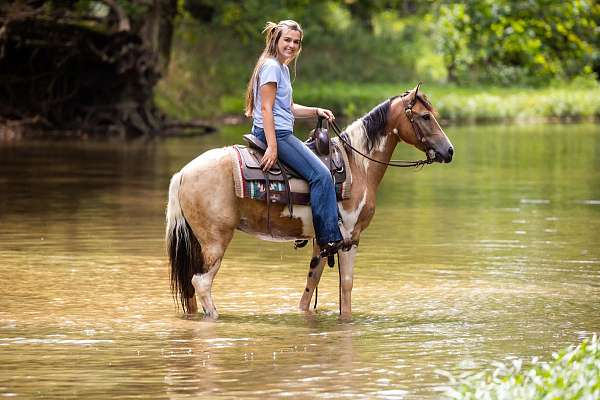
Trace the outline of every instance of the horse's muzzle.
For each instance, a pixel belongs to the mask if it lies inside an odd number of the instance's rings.
[[[444,163],[450,163],[452,160],[454,152],[454,150],[452,146],[450,146],[446,151],[442,153],[438,151],[435,151],[435,159],[437,162]]]

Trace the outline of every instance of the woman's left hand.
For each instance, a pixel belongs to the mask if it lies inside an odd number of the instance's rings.
[[[332,111],[328,109],[318,108],[317,109],[317,116],[326,118],[328,121],[332,121],[335,120],[335,117]]]

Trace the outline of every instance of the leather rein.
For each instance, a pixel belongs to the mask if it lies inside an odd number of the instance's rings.
[[[343,138],[342,136],[348,136],[339,127],[335,121],[330,121],[334,132],[339,139],[349,148],[353,151],[368,159],[369,160],[379,164],[395,167],[421,167],[434,162],[435,158],[430,157],[429,150],[431,149],[427,145],[426,137],[423,134],[419,126],[415,123],[412,109],[416,103],[417,97],[407,105],[404,100],[404,94],[399,98],[401,98],[404,108],[405,114],[410,122],[416,137],[418,141],[424,143],[427,147],[426,153],[427,159],[414,161],[400,160],[391,160],[388,162],[377,160],[363,153],[351,145],[349,141]]]

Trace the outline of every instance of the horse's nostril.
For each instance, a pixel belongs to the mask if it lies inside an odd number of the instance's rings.
[[[454,153],[454,151],[452,147],[451,146],[448,150],[448,153],[450,157],[452,157]]]

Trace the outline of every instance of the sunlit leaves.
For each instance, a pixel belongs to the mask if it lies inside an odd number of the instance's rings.
[[[510,366],[500,362],[495,364],[496,369],[491,372],[484,372],[456,377],[444,372],[440,372],[449,378],[449,386],[445,396],[454,399],[466,400],[485,399],[520,399],[524,400],[543,399],[600,399],[600,341],[595,334],[591,339],[585,340],[576,347],[571,347],[553,355],[553,360],[549,362],[539,362],[537,358],[532,359],[530,369],[523,369],[522,360],[513,360]]]
[[[598,57],[598,28],[600,24],[600,8],[591,0],[573,0],[561,2],[545,0],[529,1],[501,0],[482,0],[455,4],[441,4],[438,8],[440,47],[446,59],[450,80],[464,82],[473,81],[509,84],[529,84],[544,83],[551,79],[569,79],[590,71],[594,57]]]

